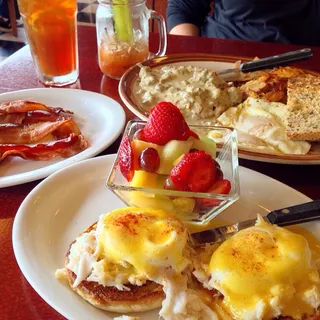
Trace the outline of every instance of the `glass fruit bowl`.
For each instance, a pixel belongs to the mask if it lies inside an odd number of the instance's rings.
[[[141,121],[130,121],[127,125],[122,139],[121,146],[124,142],[124,138],[130,144],[132,152],[129,152],[133,158],[127,161],[133,161],[133,165],[136,169],[130,182],[125,178],[120,168],[120,148],[118,152],[112,168],[106,183],[107,187],[115,193],[126,205],[130,206],[161,209],[172,212],[178,216],[182,221],[200,224],[205,224],[214,218],[232,204],[239,199],[240,192],[238,167],[237,138],[236,132],[233,128],[223,127],[189,125],[190,129],[198,134],[201,140],[197,140],[192,137],[185,141],[172,140],[166,144],[161,146],[139,140],[139,134],[147,122]],[[199,192],[183,191],[168,189],[168,185],[167,181],[172,169],[183,157],[188,152],[194,152],[197,150],[204,150],[214,158],[216,155],[216,164],[221,170],[223,174],[223,179],[229,181],[229,187],[230,191],[226,194],[210,192]],[[143,150],[151,147],[157,150],[160,159],[160,163],[156,172],[150,172],[143,170],[139,164]],[[209,132],[219,140],[217,147],[214,140],[207,137]]]

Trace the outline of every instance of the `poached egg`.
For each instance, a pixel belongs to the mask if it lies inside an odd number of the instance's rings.
[[[275,225],[270,225],[259,216],[256,225],[239,232],[224,242],[217,249],[213,248],[213,253],[202,269],[194,272],[195,276],[210,290],[214,289],[220,292],[223,296],[220,306],[231,318],[244,320],[273,319],[282,316],[289,316],[295,319],[302,319],[304,315],[312,315],[320,304],[320,296],[319,255],[313,254],[305,237],[301,235]],[[320,245],[318,245],[317,250],[319,254]]]
[[[188,288],[188,283],[191,277],[192,266],[190,257],[191,251],[188,232],[181,221],[171,213],[161,210],[126,207],[112,211],[100,217],[95,229],[84,233],[70,246],[69,261],[66,267],[77,276],[73,286],[78,286],[83,280],[96,282],[105,286],[116,287],[119,291],[130,290],[129,284],[137,286],[141,286],[148,281],[152,281],[161,285],[166,296],[159,314],[163,319],[170,320],[196,319],[209,320],[218,320],[214,311],[209,308],[201,299],[197,292]]]

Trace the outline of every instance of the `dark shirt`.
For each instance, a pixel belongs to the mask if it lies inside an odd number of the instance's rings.
[[[168,0],[167,16],[168,28],[170,30],[175,26],[182,23],[191,23],[196,25],[200,28],[202,36],[220,38],[226,38],[259,41],[270,42],[288,43],[304,45],[320,46],[320,0],[218,0],[212,1],[208,0]],[[213,9],[212,11],[209,4],[213,2]]]
[[[8,1],[9,0],[0,0],[0,17],[5,18],[9,18]],[[14,0],[14,4],[16,12],[16,18],[18,19],[20,18],[20,14],[18,9],[17,0]]]

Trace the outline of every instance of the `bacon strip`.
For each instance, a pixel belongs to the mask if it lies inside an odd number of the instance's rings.
[[[65,113],[62,109],[61,112],[57,113],[51,113],[44,111],[34,111],[23,113],[16,113],[0,114],[0,124],[30,124],[40,122],[53,122],[62,120],[67,119],[71,119],[72,115],[69,113]]]
[[[82,135],[79,128],[72,118],[72,112],[59,108],[50,108],[43,104],[32,101],[27,101],[18,100],[10,102],[0,103],[0,162],[9,157],[17,156],[24,159],[37,160],[48,160],[58,156],[65,157],[69,157],[87,148],[88,144]],[[49,140],[48,144],[43,142]],[[55,139],[57,141],[49,141]]]
[[[62,111],[57,114],[50,113],[38,111],[34,111],[32,112],[28,112],[23,120],[22,124],[28,124],[40,122],[52,122],[59,121],[72,118],[72,115],[69,113],[64,113],[64,111]]]
[[[14,100],[16,101],[12,101],[1,103],[0,104],[0,114],[19,113],[24,113],[32,111],[40,111],[38,110],[46,111],[50,113],[58,113],[63,112],[71,114],[73,114],[73,112],[59,108],[48,107],[45,105],[41,103],[33,101],[19,100]]]
[[[66,120],[59,121],[53,122],[44,122],[36,123],[24,126],[25,125],[9,124],[0,124],[0,144],[28,144],[35,143],[43,139],[50,134],[54,135],[59,139],[64,138],[68,136],[73,133],[79,136],[81,132],[75,122],[71,118]]]
[[[14,113],[10,114],[0,114],[0,124],[12,123],[13,124],[21,124],[25,118],[26,116],[26,114],[24,113]]]
[[[10,144],[0,144],[0,161],[3,161],[6,157],[18,156],[24,159],[37,160],[49,160],[57,156],[60,156],[64,158],[69,157],[87,148],[88,144],[82,135],[72,134],[67,138],[50,143],[46,144],[39,144],[35,146],[16,145]]]

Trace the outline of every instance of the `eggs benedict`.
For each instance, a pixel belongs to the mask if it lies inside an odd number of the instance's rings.
[[[208,245],[200,255],[195,263],[194,275],[212,295],[216,297],[215,302],[223,311],[224,319],[250,319],[254,320],[263,319],[277,319],[281,316],[287,319],[313,319],[315,312],[320,305],[320,289],[319,266],[305,237],[275,225],[270,225],[259,216],[256,225],[239,232],[217,247]]]
[[[172,214],[161,210],[135,208],[128,207],[116,210],[101,216],[97,223],[90,227],[72,243],[67,254],[65,267],[64,271],[56,271],[57,278],[66,273],[70,285],[80,296],[95,306],[104,310],[122,313],[147,311],[162,306],[159,315],[164,319],[170,320],[191,319],[213,320],[217,319],[216,314],[201,300],[196,291],[188,288],[188,283],[191,278],[192,267],[190,258],[191,254],[188,231],[180,220]]]

